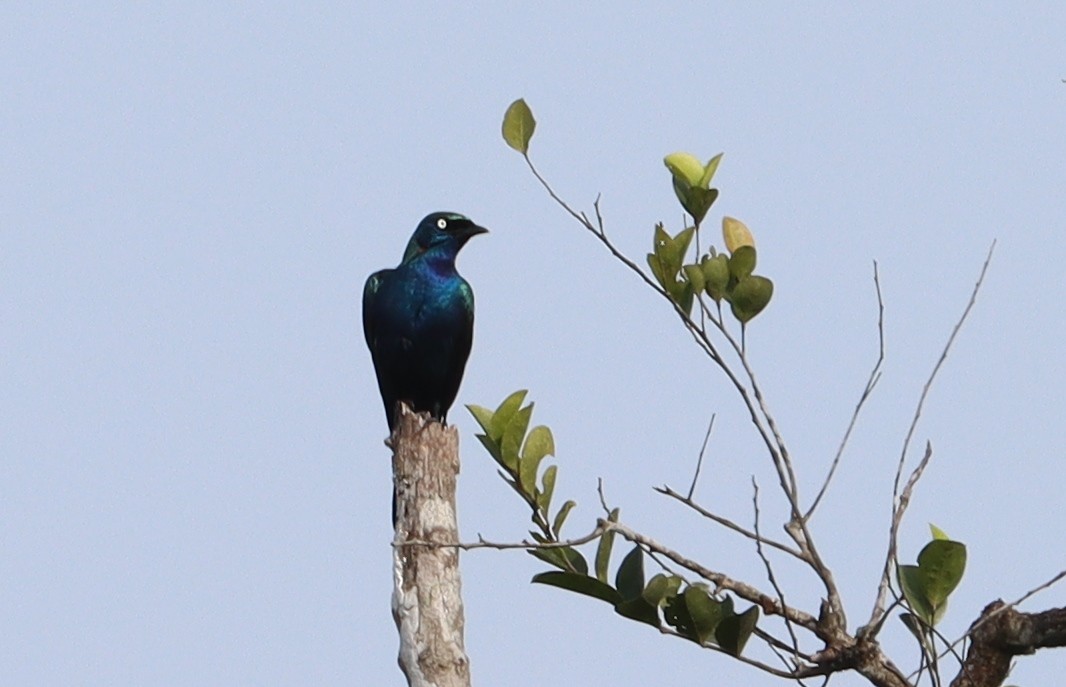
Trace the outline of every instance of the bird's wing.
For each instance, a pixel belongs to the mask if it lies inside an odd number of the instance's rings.
[[[363,324],[365,339],[373,355],[377,314],[375,299],[385,274],[388,270],[383,270],[372,274],[368,279],[364,288],[362,303]]]
[[[474,313],[473,291],[464,279],[460,287],[464,306],[461,310],[461,325],[456,329],[450,358],[447,364],[448,374],[443,398],[445,410],[453,403],[461,383],[467,361],[472,347]]]

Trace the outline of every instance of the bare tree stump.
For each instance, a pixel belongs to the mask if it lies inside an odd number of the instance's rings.
[[[456,480],[459,471],[458,432],[453,428],[447,428],[424,413],[414,413],[400,403],[397,426],[388,442],[393,450],[395,516],[393,613],[400,637],[399,664],[411,687],[470,687],[469,659],[464,651],[464,622],[458,548],[428,546],[424,543],[452,544],[458,541],[455,501]],[[420,544],[404,544],[410,540]]]

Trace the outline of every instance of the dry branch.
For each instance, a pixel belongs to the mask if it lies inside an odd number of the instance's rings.
[[[411,687],[471,687],[469,661],[464,648],[464,615],[459,568],[459,550],[453,547],[409,545],[408,540],[440,544],[457,541],[458,533],[455,504],[456,479],[459,471],[458,432],[430,419],[428,414],[412,412],[401,404],[398,415],[398,425],[388,442],[393,449],[396,521],[393,554],[394,570],[393,613],[400,637],[399,664]]]

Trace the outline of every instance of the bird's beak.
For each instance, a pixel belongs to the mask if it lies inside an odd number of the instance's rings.
[[[464,227],[455,232],[456,237],[461,239],[464,241],[476,235],[488,233],[488,229],[475,224],[471,224]]]

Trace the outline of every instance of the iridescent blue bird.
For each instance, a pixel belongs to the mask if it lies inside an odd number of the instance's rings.
[[[437,212],[427,216],[419,223],[407,246],[399,267],[379,271],[368,277],[363,294],[363,322],[365,336],[373,361],[390,431],[395,429],[397,402],[404,401],[416,411],[429,413],[442,423],[457,394],[472,344],[474,303],[472,288],[457,272],[455,262],[458,253],[470,238],[488,231],[459,213]]]

